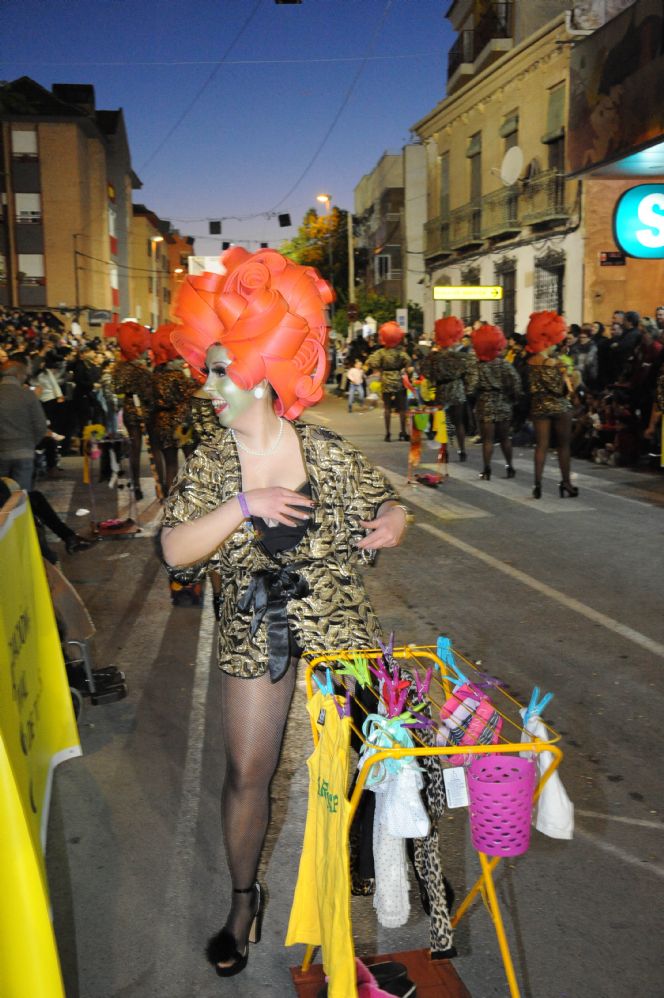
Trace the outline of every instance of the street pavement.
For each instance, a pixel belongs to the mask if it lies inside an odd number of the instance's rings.
[[[480,481],[480,446],[470,446],[468,463],[451,462],[449,480],[436,490],[405,485],[408,444],[384,442],[381,412],[347,412],[344,401],[331,396],[307,416],[346,435],[394,480],[415,517],[401,548],[383,552],[365,579],[378,614],[399,643],[431,643],[444,631],[462,653],[505,681],[511,694],[527,700],[534,685],[556,693],[545,717],[563,736],[562,779],[577,809],[574,841],[555,841],[534,831],[529,853],[497,867],[498,893],[523,998],[657,998],[664,995],[659,939],[664,938],[662,789],[664,617],[661,598],[664,474],[573,463],[579,498],[558,499],[555,454],[548,459],[542,501],[532,500],[532,450],[516,449],[516,479],[506,481],[497,451],[492,482]],[[300,961],[304,948],[283,946],[304,827],[307,781],[305,760],[311,749],[300,676],[281,761],[272,789],[273,819],[260,873],[270,897],[260,945],[253,947],[245,973],[221,982],[203,958],[205,940],[222,926],[229,893],[219,821],[219,797],[224,765],[219,723],[219,674],[214,664],[214,621],[210,608],[173,608],[153,540],[160,513],[150,478],[144,477],[145,498],[135,513],[146,529],[135,540],[104,540],[88,551],[61,558],[64,570],[83,598],[96,624],[95,667],[115,664],[126,672],[130,695],[123,702],[85,707],[79,723],[84,755],[61,766],[56,773],[49,832],[48,867],[54,916],[68,998],[210,998],[217,995],[275,998],[292,994],[288,968]],[[456,969],[475,998],[508,994],[492,922],[480,899],[458,926]],[[84,533],[90,508],[100,518],[126,512],[126,493],[81,484],[80,458],[65,459],[63,479],[40,485],[73,527]],[[352,900],[354,936],[358,955],[427,947],[429,928],[412,883],[410,920],[402,930],[379,927],[369,898]],[[444,867],[460,898],[479,874],[464,810],[454,810],[440,823]],[[436,451],[425,447],[422,462],[434,464]]]

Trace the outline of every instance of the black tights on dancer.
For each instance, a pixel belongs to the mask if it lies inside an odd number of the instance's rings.
[[[548,417],[534,417],[533,422],[535,437],[535,491],[541,487],[542,475],[550,442],[551,426],[553,422],[556,432],[556,446],[561,476],[562,485],[570,488],[571,448],[570,450],[572,417],[570,412]],[[576,490],[572,490],[575,494]]]
[[[273,684],[268,673],[257,678],[248,679],[222,674],[221,707],[223,736],[226,758],[226,772],[222,795],[222,819],[226,852],[232,888],[242,890],[251,887],[255,881],[260,857],[269,821],[269,790],[279,759],[287,717],[295,686],[296,666],[293,662],[284,677]],[[233,893],[226,927],[235,937],[240,953],[244,950],[254,913],[255,893]]]
[[[509,420],[501,420],[495,421],[481,420],[480,425],[484,470],[483,475],[490,478],[490,470],[495,438],[498,442],[504,457],[509,476],[511,470],[513,474],[512,463],[512,443],[509,431],[510,427]]]
[[[466,434],[464,418],[464,404],[452,404],[447,407],[447,413],[455,431],[459,456],[461,460],[465,460],[466,455],[465,450],[465,442]]]

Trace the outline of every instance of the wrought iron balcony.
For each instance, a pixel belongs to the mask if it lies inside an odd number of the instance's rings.
[[[519,217],[519,191],[514,185],[484,196],[482,200],[482,233],[485,238],[505,238],[518,233],[522,229]]]
[[[451,47],[448,54],[448,81],[463,63],[472,65],[474,59],[474,32],[471,30],[463,30],[459,34],[456,40]]]
[[[475,28],[474,50],[476,59],[486,47],[492,40],[512,38],[513,8],[513,0],[500,0],[500,2],[492,2],[479,20]]]
[[[533,225],[561,222],[569,218],[571,211],[569,206],[566,202],[565,178],[563,173],[554,170],[550,170],[534,175],[522,184],[521,203],[521,219],[524,224]]]
[[[482,227],[482,208],[480,204],[470,203],[450,212],[450,231],[449,244],[452,249],[460,249],[479,245],[483,242]]]
[[[445,218],[436,217],[425,222],[425,234],[426,238],[425,249],[425,256],[433,256],[450,253],[449,234],[450,230],[449,221]]]

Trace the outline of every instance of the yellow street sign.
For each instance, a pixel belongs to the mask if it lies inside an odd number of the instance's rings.
[[[448,300],[457,301],[480,300],[502,300],[503,296],[503,290],[502,286],[467,286],[433,286],[433,296],[434,300]]]

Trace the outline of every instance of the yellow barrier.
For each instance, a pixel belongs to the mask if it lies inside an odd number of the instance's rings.
[[[82,754],[52,605],[29,503],[24,493],[16,493],[0,514],[0,707],[0,952],[0,994],[5,998],[65,998],[50,915],[44,857],[53,769],[61,761]]]

